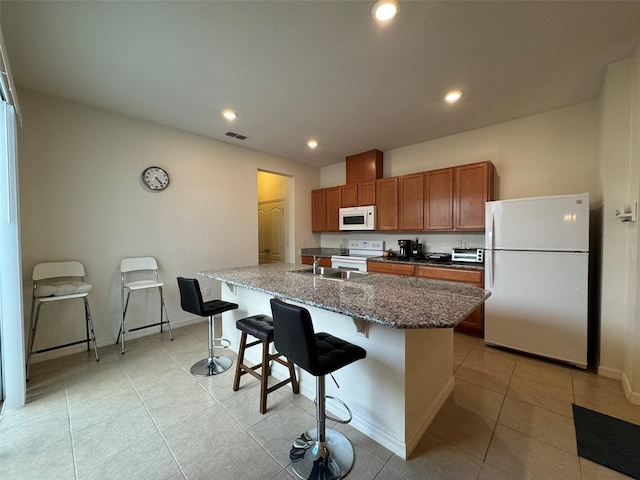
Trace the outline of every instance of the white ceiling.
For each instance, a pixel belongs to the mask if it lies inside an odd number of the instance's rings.
[[[399,15],[389,24],[380,26],[369,15],[373,1],[87,2],[1,1],[2,28],[16,85],[317,166],[341,162],[345,156],[376,148],[384,151],[594,99],[598,94],[607,64],[632,56],[640,41],[640,2],[582,1],[527,2],[451,1],[444,2],[402,1]],[[455,107],[442,102],[443,93],[452,88],[462,89],[466,95]],[[219,115],[225,107],[238,111],[239,118],[231,124]],[[229,130],[249,137],[243,141],[224,136]],[[309,138],[318,139],[319,147],[313,152],[305,145]]]

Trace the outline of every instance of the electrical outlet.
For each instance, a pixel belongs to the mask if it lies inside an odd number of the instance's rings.
[[[210,297],[212,295],[211,288],[212,287],[205,287],[204,292],[204,296],[206,297]]]

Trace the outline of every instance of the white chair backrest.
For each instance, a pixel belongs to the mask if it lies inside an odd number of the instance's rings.
[[[124,258],[121,262],[121,273],[125,273],[134,271],[145,270],[156,270],[158,269],[156,261],[153,257],[137,257],[135,258]]]
[[[33,270],[32,279],[35,281],[52,278],[61,277],[84,277],[85,271],[82,263],[75,261],[68,261],[66,262],[55,262],[41,263],[36,265]]]

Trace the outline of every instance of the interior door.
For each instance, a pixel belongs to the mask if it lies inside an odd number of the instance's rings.
[[[276,263],[283,262],[285,249],[285,209],[283,200],[275,200],[277,201],[260,202],[258,206],[258,218],[259,264]]]

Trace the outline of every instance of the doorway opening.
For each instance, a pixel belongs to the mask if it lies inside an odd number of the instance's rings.
[[[258,170],[257,175],[257,181],[258,203],[257,207],[258,219],[258,258],[259,264],[277,263],[290,261],[289,241],[291,218],[289,207],[290,185],[291,177],[279,174]]]

